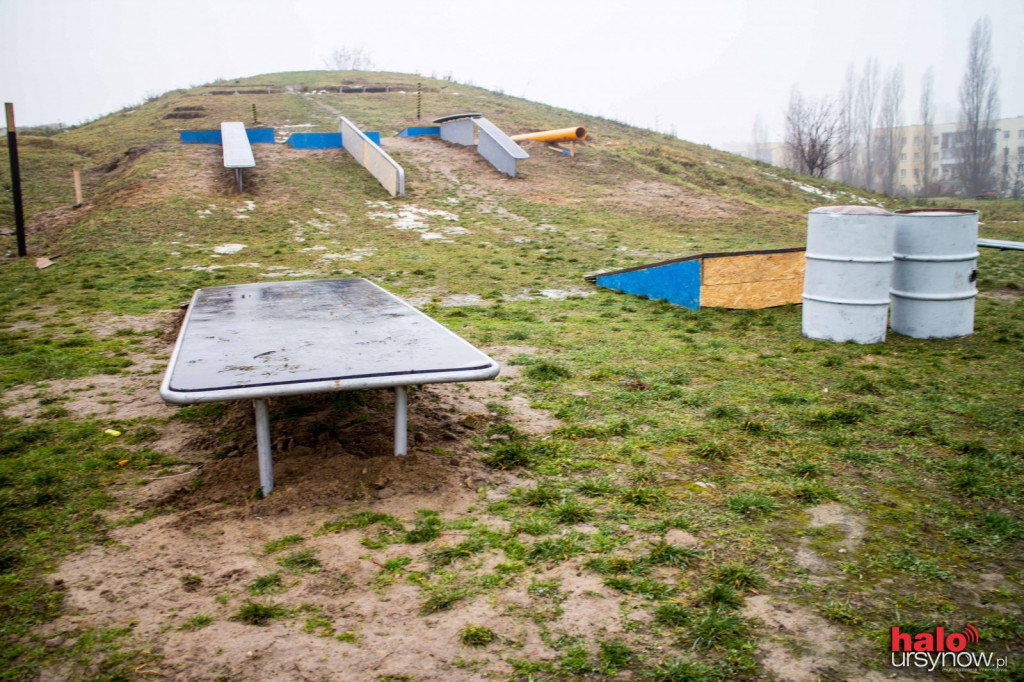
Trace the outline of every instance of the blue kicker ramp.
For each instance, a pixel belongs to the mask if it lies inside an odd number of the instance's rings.
[[[294,149],[317,149],[340,148],[342,147],[341,133],[294,133],[288,137],[287,143]]]
[[[434,126],[430,127],[409,127],[402,131],[398,136],[401,137],[429,136],[440,136],[440,126]]]
[[[320,149],[343,148],[341,133],[294,133],[288,138],[287,143],[295,149]],[[364,132],[363,134],[378,146],[380,146],[381,134],[378,132]]]
[[[195,131],[180,131],[180,141],[184,144],[221,144],[222,142],[220,130],[197,130]]]
[[[195,131],[180,131],[179,135],[181,143],[186,144],[222,144],[221,130],[197,130]],[[274,144],[275,141],[273,128],[257,128],[255,129],[246,129],[247,138],[251,144],[259,143],[268,144]]]
[[[626,293],[645,296],[652,299],[663,300],[693,310],[700,310],[701,268],[701,261],[699,256],[692,259],[664,264],[659,264],[596,276],[592,279],[598,286]]]

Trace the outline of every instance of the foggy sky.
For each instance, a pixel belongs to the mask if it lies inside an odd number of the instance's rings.
[[[562,107],[676,134],[683,139],[720,146],[750,141],[755,117],[760,113],[773,139],[781,139],[783,113],[795,84],[807,98],[838,94],[849,62],[861,70],[867,57],[877,58],[883,74],[902,62],[905,80],[904,123],[916,123],[921,76],[933,66],[939,123],[954,120],[971,27],[981,15],[991,18],[994,62],[1000,71],[1001,117],[1024,115],[1024,3],[1019,0],[762,0],[592,1],[588,3],[528,0],[511,3],[395,0],[387,3],[345,0],[0,0],[0,101],[15,102],[18,125],[83,122],[141,101],[145,96],[213,81],[283,71],[325,69],[324,59],[339,47],[363,47],[381,70],[443,76]]]

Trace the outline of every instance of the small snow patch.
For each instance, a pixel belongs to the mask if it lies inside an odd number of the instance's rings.
[[[214,247],[213,251],[217,254],[234,254],[246,248],[246,245],[242,244],[237,244],[229,243],[220,245]]]

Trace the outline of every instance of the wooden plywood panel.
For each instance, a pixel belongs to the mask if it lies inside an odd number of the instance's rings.
[[[711,257],[703,258],[702,271],[702,283],[706,286],[798,278],[803,279],[805,257],[804,250],[788,252]]]
[[[758,309],[802,302],[803,279],[802,272],[800,277],[785,279],[703,286],[700,295],[700,307],[720,307],[738,309]]]

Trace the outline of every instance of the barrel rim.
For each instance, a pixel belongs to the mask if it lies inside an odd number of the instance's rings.
[[[920,209],[899,209],[893,214],[903,217],[935,217],[935,214],[953,214],[957,216],[979,215],[979,211],[975,209],[943,208],[922,208]]]

